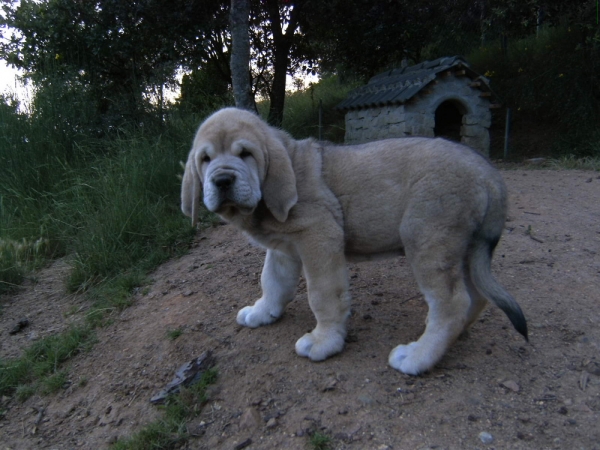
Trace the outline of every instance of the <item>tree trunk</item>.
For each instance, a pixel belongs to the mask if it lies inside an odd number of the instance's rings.
[[[249,65],[250,55],[249,30],[249,17],[250,11],[249,0],[231,0],[230,19],[230,23],[232,39],[232,50],[230,62],[234,99],[237,107],[256,112],[256,103],[251,89]]]
[[[274,69],[273,80],[270,93],[270,106],[267,120],[269,124],[277,127],[281,127],[282,123],[285,98],[285,90],[290,52],[295,32],[298,26],[298,14],[304,2],[300,1],[295,2],[291,10],[285,33],[283,33],[281,17],[277,0],[266,0],[266,6],[270,19],[273,42],[275,48],[273,65]]]
[[[283,113],[285,101],[285,91],[287,75],[289,49],[278,45],[275,52],[274,63],[274,72],[271,89],[269,97],[270,101],[270,106],[267,120],[269,124],[277,127],[281,127],[283,118]]]

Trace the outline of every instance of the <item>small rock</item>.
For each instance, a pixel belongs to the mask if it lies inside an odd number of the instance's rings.
[[[240,430],[248,429],[252,430],[260,427],[263,423],[259,412],[255,408],[249,407],[244,412],[241,417],[239,426]]]
[[[181,294],[185,297],[189,297],[189,296],[193,295],[194,292],[190,290],[187,290]]]
[[[27,339],[30,341],[35,341],[39,339],[39,336],[37,332],[33,331],[27,335]]]
[[[352,437],[347,434],[348,433],[341,432],[339,432],[334,434],[334,439],[338,441],[349,442],[351,442],[352,438]]]
[[[558,411],[558,413],[562,415],[566,415],[568,414],[568,410],[565,406],[561,406]]]
[[[485,444],[489,444],[493,442],[494,438],[493,437],[490,433],[486,432],[480,432],[478,438],[479,436],[480,441]]]
[[[546,162],[546,158],[540,157],[537,158],[531,158],[524,161],[532,165],[540,165]]]
[[[338,380],[335,377],[331,377],[327,379],[323,386],[322,390],[323,392],[330,391],[334,390],[336,386]]]
[[[12,335],[16,334],[28,326],[29,326],[29,320],[25,318],[21,319],[10,329],[9,334]]]
[[[520,387],[515,381],[511,380],[508,380],[504,382],[501,385],[513,391],[514,392],[519,392],[520,388]]]
[[[363,394],[358,397],[359,402],[364,405],[370,405],[374,403],[374,399],[370,396],[366,394]]]
[[[278,424],[276,418],[272,417],[274,418],[269,419],[266,425],[266,427],[270,429],[275,428]]]
[[[234,450],[241,450],[251,445],[252,443],[252,439],[249,438],[241,442],[234,446]]]
[[[532,434],[519,432],[517,434],[517,438],[521,440],[527,441],[531,441],[535,438],[534,437]]]
[[[591,361],[587,361],[583,363],[584,369],[584,370],[591,374],[598,376],[600,376],[600,364],[599,362]]]
[[[216,399],[221,390],[220,386],[216,385],[211,385],[206,388],[205,393],[205,397],[210,400],[211,399]]]
[[[593,412],[591,408],[590,408],[585,404],[579,404],[571,407],[572,410],[575,411],[582,412],[591,413]]]

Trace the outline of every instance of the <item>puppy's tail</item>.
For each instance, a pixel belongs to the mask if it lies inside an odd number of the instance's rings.
[[[476,239],[469,258],[469,271],[472,282],[481,295],[499,307],[508,317],[516,330],[528,341],[528,334],[527,323],[523,313],[519,305],[516,301],[497,281],[493,276],[491,272],[491,262],[494,250],[499,240],[499,236],[491,239],[488,239],[480,237]]]

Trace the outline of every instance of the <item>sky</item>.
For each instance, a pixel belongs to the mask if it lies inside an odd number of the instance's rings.
[[[31,99],[31,90],[25,87],[21,82],[16,79],[19,73],[17,70],[7,66],[4,61],[0,59],[0,94],[12,94],[19,100],[20,108],[19,108],[22,112],[26,111]]]
[[[9,67],[5,64],[4,60],[0,60],[0,93],[3,93],[8,90],[13,92],[15,89],[15,77],[18,72],[14,69]]]
[[[0,94],[7,93],[16,93],[21,96],[24,92],[23,87],[16,83],[15,77],[18,73],[16,70],[7,66],[4,60],[0,59]],[[4,40],[6,36],[10,36],[12,29],[7,29],[3,27],[0,31],[0,39]],[[20,2],[18,0],[14,6],[18,6]],[[0,14],[4,14],[1,10]]]

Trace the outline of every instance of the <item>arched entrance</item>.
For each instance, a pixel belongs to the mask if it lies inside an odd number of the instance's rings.
[[[456,100],[446,100],[438,106],[435,112],[435,120],[434,135],[437,137],[441,137],[459,142],[461,141],[461,129],[463,116],[466,112],[464,106]]]

